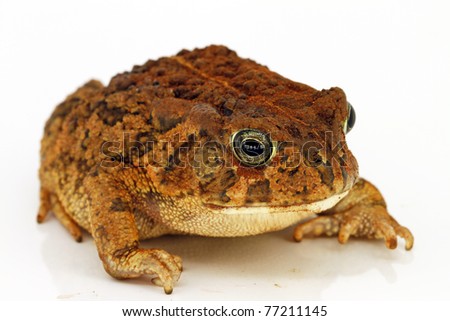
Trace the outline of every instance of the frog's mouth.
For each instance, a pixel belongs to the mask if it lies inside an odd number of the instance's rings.
[[[188,221],[183,220],[181,224],[171,218],[167,224],[173,224],[174,230],[183,233],[202,235],[204,236],[231,237],[253,235],[284,229],[302,220],[310,218],[315,214],[319,213],[331,208],[347,195],[348,191],[334,195],[322,200],[306,204],[278,205],[271,205],[267,203],[252,204],[252,206],[228,206],[209,205],[205,203],[196,208],[196,215],[190,216]]]
[[[341,200],[347,195],[349,191],[347,191],[333,195],[325,199],[318,201],[309,203],[286,205],[270,205],[270,203],[259,203],[243,206],[222,206],[214,204],[204,204],[210,209],[215,212],[220,212],[220,214],[231,215],[243,215],[266,214],[293,214],[297,213],[303,215],[308,215],[320,213],[329,209],[336,205]]]
[[[214,204],[209,204],[205,202],[199,202],[198,198],[181,197],[172,207],[164,207],[163,210],[172,211],[175,209],[183,214],[188,209],[187,215],[168,215],[167,219],[164,223],[178,233],[183,233],[200,235],[212,237],[231,237],[253,235],[284,229],[304,219],[310,218],[314,215],[331,208],[335,205],[347,195],[348,191],[333,195],[325,199],[309,203],[285,205],[276,205],[268,203],[260,203],[249,206],[222,206]]]

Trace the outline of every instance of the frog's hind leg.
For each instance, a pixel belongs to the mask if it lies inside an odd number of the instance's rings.
[[[326,235],[331,236],[337,235],[339,242],[343,244],[347,242],[350,236],[361,237],[372,239],[384,239],[387,248],[394,249],[397,247],[397,236],[404,238],[406,250],[410,250],[413,246],[414,240],[412,233],[405,227],[401,226],[387,211],[385,202],[381,194],[375,186],[362,178],[358,181],[346,197],[331,209],[318,215],[320,216],[297,226],[294,232],[294,239],[299,242],[305,237]]]
[[[42,223],[45,219],[49,212],[54,212],[55,216],[68,231],[71,234],[75,241],[80,242],[82,241],[82,232],[80,228],[76,222],[69,216],[58,199],[56,195],[50,192],[44,188],[41,188],[40,197],[40,206],[37,218],[38,223]]]

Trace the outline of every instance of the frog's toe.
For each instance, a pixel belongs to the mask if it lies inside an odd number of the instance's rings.
[[[162,250],[156,249],[152,249],[150,253],[151,253],[152,259],[148,263],[149,273],[154,272],[157,276],[152,279],[152,283],[158,286],[163,287],[166,294],[171,294],[173,290],[175,283],[179,280],[182,270],[182,261],[180,257],[175,255],[172,255]]]
[[[48,214],[51,209],[50,194],[50,192],[46,189],[42,187],[41,186],[40,193],[40,204],[38,213],[37,218],[37,222],[40,223],[44,222],[44,221]]]
[[[181,257],[172,254],[172,258],[176,264],[179,270],[182,271],[183,271],[182,261]]]
[[[56,217],[72,236],[76,242],[82,242],[82,232],[80,227],[77,223],[66,211],[61,203],[58,199],[56,195],[51,193],[47,190],[43,188],[41,188],[40,196],[41,200],[39,211],[37,217],[37,222],[42,223],[47,216],[49,212],[52,212]]]
[[[339,222],[337,218],[333,216],[320,216],[311,220],[300,224],[295,228],[293,237],[295,241],[299,242],[305,237],[315,237],[323,235],[332,236],[337,234],[339,230]]]
[[[414,239],[413,235],[408,228],[407,228],[403,226],[399,225],[395,227],[395,230],[396,234],[405,240],[405,249],[409,251],[410,250],[411,250],[414,244]]]

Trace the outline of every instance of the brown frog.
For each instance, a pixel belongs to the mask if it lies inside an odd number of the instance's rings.
[[[153,276],[153,282],[170,294],[182,270],[181,258],[160,249],[143,249],[138,241],[166,234],[192,234],[215,237],[229,237],[251,235],[279,230],[298,223],[293,238],[299,242],[304,236],[337,235],[339,242],[344,243],[352,236],[385,240],[386,246],[392,249],[397,246],[397,236],[404,238],[407,251],[413,247],[413,237],[408,229],[400,225],[388,213],[382,195],[372,184],[358,176],[358,166],[344,139],[355,122],[355,112],[340,88],[318,91],[306,85],[289,80],[248,59],[243,59],[224,46],[211,46],[192,51],[183,50],[175,56],[152,60],[114,77],[106,87],[94,80],[86,83],[57,107],[46,124],[41,149],[39,223],[51,210],[77,241],[81,241],[83,228],[93,236],[105,270],[115,278],[133,278],[145,275]]]

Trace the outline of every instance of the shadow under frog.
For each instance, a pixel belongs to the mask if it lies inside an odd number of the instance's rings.
[[[388,286],[398,280],[394,264],[409,264],[414,260],[413,255],[398,251],[386,251],[381,241],[377,242],[354,239],[343,247],[334,238],[308,239],[299,244],[291,240],[293,227],[284,230],[250,237],[226,238],[212,238],[196,236],[165,236],[141,243],[144,248],[159,247],[166,248],[173,253],[183,256],[185,264],[184,276],[180,278],[178,290],[170,299],[187,299],[195,300],[197,295],[203,299],[206,294],[211,300],[229,299],[235,296],[235,291],[239,290],[239,298],[250,300],[317,300],[323,298],[323,293],[341,276],[349,277],[363,274],[374,269],[382,275],[385,281],[379,287]],[[56,220],[50,220],[54,223],[41,227],[54,229],[42,243],[42,254],[60,292],[59,299],[147,299],[166,300],[167,296],[158,291],[149,291],[150,278],[140,278],[123,282],[118,281],[111,283],[114,279],[106,276],[92,244],[93,240],[88,234],[84,234],[85,240],[82,244],[73,242],[65,233]],[[356,299],[361,297],[361,293],[345,294],[344,297]],[[206,277],[188,275],[200,270]],[[216,284],[225,280],[228,286],[224,289]],[[55,233],[60,234],[61,242],[54,242]],[[261,288],[267,289],[262,294]]]

